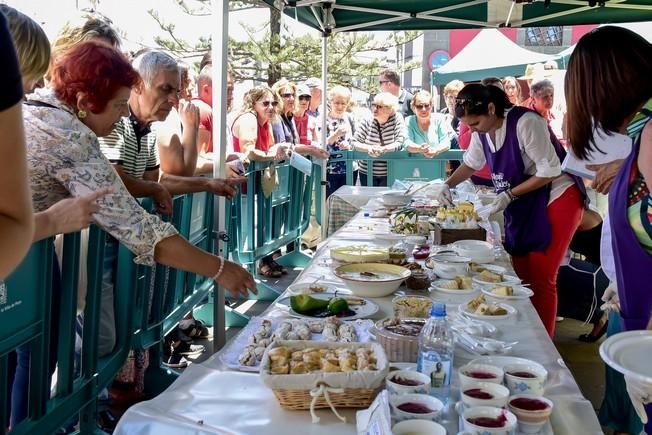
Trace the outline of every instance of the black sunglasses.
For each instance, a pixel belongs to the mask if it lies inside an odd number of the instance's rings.
[[[311,100],[311,96],[309,95],[300,95],[299,98],[299,100],[306,100],[310,101]]]
[[[429,104],[416,104],[415,107],[420,110],[423,109],[428,109],[432,106]]]
[[[279,103],[276,101],[261,101],[260,103],[266,108],[270,106],[270,105],[273,107],[277,107]]]

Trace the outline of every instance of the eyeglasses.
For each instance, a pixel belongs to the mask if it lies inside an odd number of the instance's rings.
[[[415,107],[420,110],[424,109],[428,109],[432,106],[429,104],[416,104]]]
[[[385,105],[373,103],[372,102],[371,107],[372,110],[377,109],[379,110],[385,108],[390,107]]]
[[[283,98],[287,98],[294,97],[294,94],[292,93],[284,93],[279,95]]]
[[[270,105],[273,107],[277,107],[279,103],[276,101],[260,101],[260,104],[264,107],[266,108],[270,106]]]
[[[300,95],[299,98],[300,101],[309,101],[311,100],[311,96],[309,95]]]
[[[449,95],[445,96],[445,100],[450,101],[454,101],[458,98],[456,96],[451,94],[452,95]]]

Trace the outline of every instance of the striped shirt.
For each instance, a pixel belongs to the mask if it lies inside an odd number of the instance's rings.
[[[388,121],[381,125],[373,117],[362,120],[356,128],[353,141],[355,146],[361,145],[372,146],[381,146],[391,148],[391,151],[401,151],[405,137],[405,126],[403,118],[400,114],[395,114],[389,117]],[[373,176],[387,176],[387,161],[373,161]],[[367,161],[358,161],[360,173],[367,174]]]
[[[130,113],[130,117],[122,117],[110,135],[99,139],[102,153],[106,156],[108,160],[115,164],[120,164],[126,173],[138,179],[142,179],[145,172],[158,169],[160,165],[156,136],[155,132],[152,132],[149,127],[141,128],[140,127],[134,115]]]

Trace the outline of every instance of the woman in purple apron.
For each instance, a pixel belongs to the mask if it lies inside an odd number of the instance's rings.
[[[595,148],[593,124],[615,134],[626,134],[626,127],[652,95],[652,45],[641,36],[623,28],[606,26],[594,30],[581,38],[570,59],[565,87],[568,106],[568,137],[576,155],[582,157]],[[652,287],[646,272],[652,269],[652,226],[651,197],[648,184],[652,178],[652,114],[644,112],[636,117],[645,124],[642,133],[634,138],[632,151],[621,167],[609,191],[609,216],[614,263],[623,330],[636,330],[648,328],[652,309]],[[628,381],[627,389],[642,421],[646,423],[647,417],[641,405],[652,400],[652,387]],[[645,427],[647,433],[652,434],[652,423],[647,423]],[[652,408],[647,405],[647,415],[652,415]],[[605,394],[618,394],[608,390]]]
[[[497,87],[472,84],[465,87],[457,96],[456,115],[474,132],[468,149],[464,156],[464,162],[445,183],[451,188],[469,177],[486,163],[491,170],[493,182],[499,195],[490,208],[490,214],[504,211],[505,221],[505,249],[511,254],[514,267],[520,278],[531,285],[534,295],[531,299],[549,335],[553,336],[557,306],[557,292],[556,281],[559,268],[583,213],[584,193],[581,181],[561,172],[561,162],[565,156],[565,152],[550,130],[545,120],[535,112],[525,108],[512,106],[504,92]]]

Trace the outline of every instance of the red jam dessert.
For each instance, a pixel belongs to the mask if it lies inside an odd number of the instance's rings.
[[[534,374],[526,371],[518,371],[514,372],[508,372],[508,374],[515,377],[532,379],[538,377]]]
[[[478,417],[468,418],[467,421],[472,424],[477,426],[491,428],[500,428],[505,426],[507,422],[507,419],[504,413],[494,418],[490,417]]]
[[[493,373],[478,371],[469,371],[464,373],[466,374],[464,375],[477,379],[493,379],[497,378],[497,375]]]
[[[471,389],[464,391],[464,394],[468,396],[473,398],[487,400],[492,399],[495,397],[490,393],[485,391],[479,388],[473,388],[475,389]]]
[[[416,414],[425,414],[435,412],[432,410],[425,405],[420,403],[411,402],[407,402],[397,406],[397,408],[405,412]]]
[[[391,381],[397,384],[403,385],[406,386],[416,386],[421,385],[424,383],[422,382],[417,380],[404,378],[400,376],[395,376],[391,378]]]
[[[510,401],[510,405],[515,408],[528,411],[542,411],[548,409],[549,405],[544,401],[533,398],[521,397],[514,399]]]

